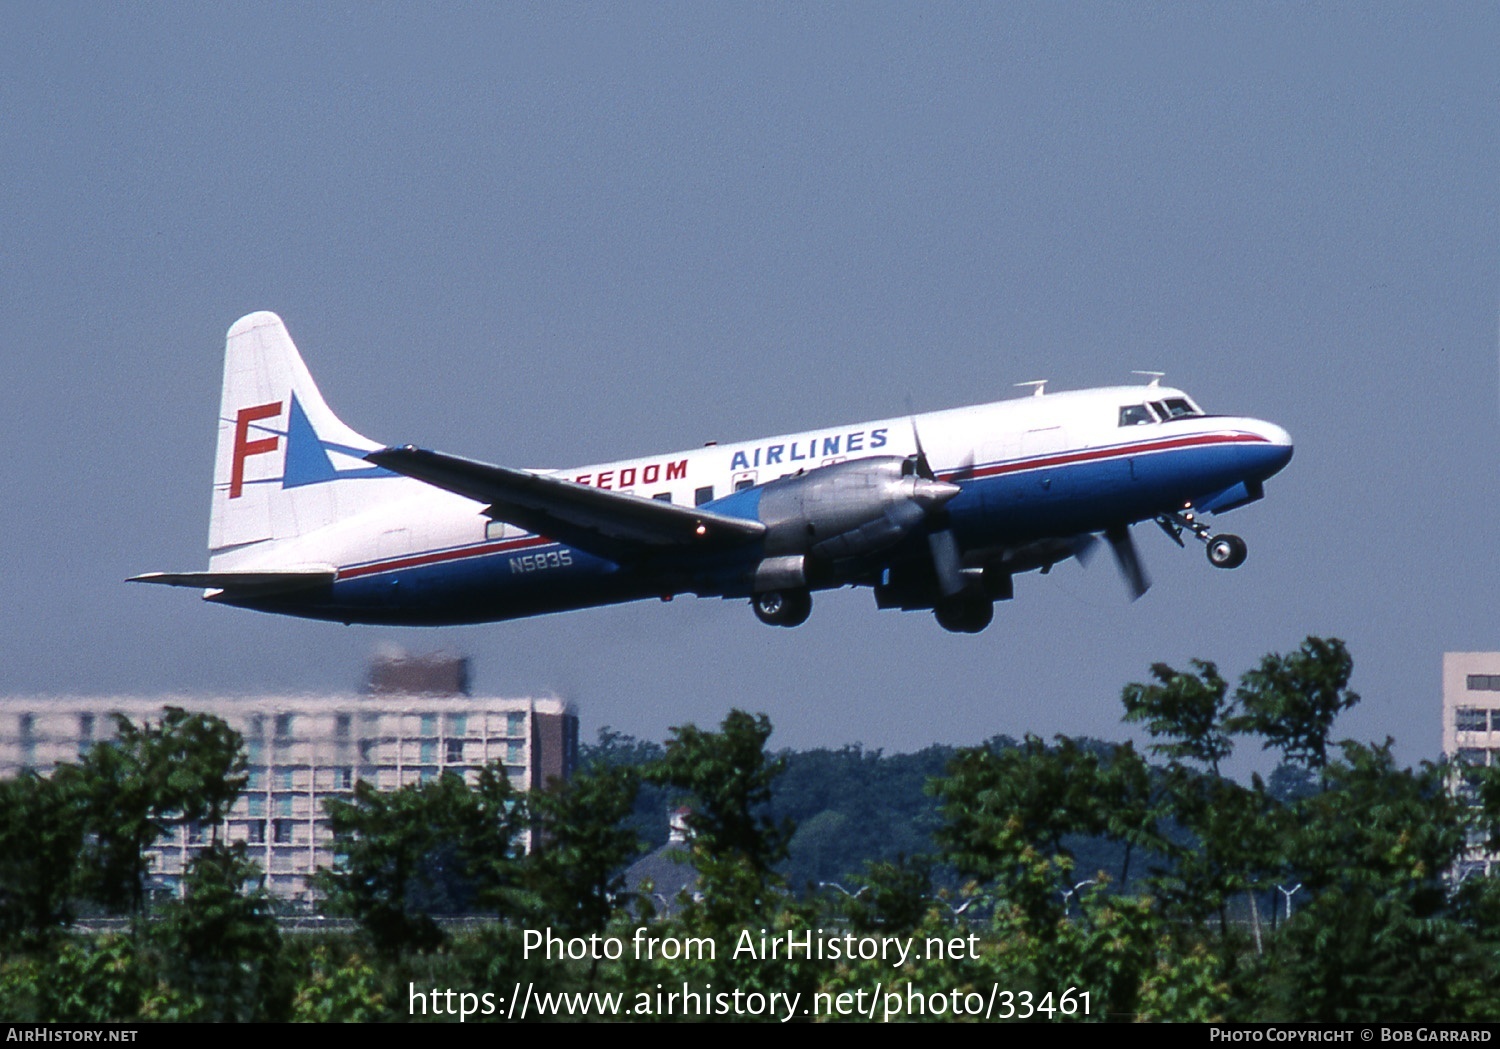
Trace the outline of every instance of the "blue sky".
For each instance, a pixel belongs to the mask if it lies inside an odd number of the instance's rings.
[[[1121,737],[1119,691],[1156,661],[1217,660],[1230,675],[1314,632],[1348,640],[1364,702],[1340,727],[1357,738],[1395,737],[1406,761],[1437,754],[1441,652],[1500,647],[1497,493],[1500,93],[1492,62],[1500,16],[1492,5],[976,5],[9,4],[0,9],[0,231],[4,476],[0,691],[173,692],[351,688],[378,643],[471,653],[483,692],[555,690],[579,703],[588,736],[603,724],[656,739],[680,722],[717,723],[732,705],[770,713],[783,746],[863,744],[897,750],[1029,731]],[[1276,420],[1297,438],[1297,456],[1261,502],[1225,519],[1251,546],[1244,568],[1219,573],[1148,526],[1137,535],[1156,587],[1133,606],[1106,560],[1023,577],[984,635],[951,637],[924,615],[876,611],[868,591],[820,595],[804,628],[769,631],[739,602],[683,599],[441,632],[348,628],[204,606],[192,594],[123,585],[129,574],[202,568],[224,331],[256,308],[281,313],[335,411],[362,433],[518,466],[557,467],[893,415],[1013,396],[1013,383],[1047,377],[1055,389],[1122,383],[1133,369],[1159,369],[1210,409]]]

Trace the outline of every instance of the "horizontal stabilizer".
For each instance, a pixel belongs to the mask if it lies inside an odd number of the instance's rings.
[[[505,467],[496,466],[406,445],[366,454],[366,461],[487,505],[488,516],[618,562],[660,551],[688,548],[709,549],[733,546],[759,539],[767,530],[761,522],[738,518]]]
[[[128,581],[222,591],[233,596],[262,596],[294,592],[332,584],[336,577],[336,569],[330,565],[311,565],[303,567],[269,571],[219,571],[176,573],[154,572],[132,577]]]

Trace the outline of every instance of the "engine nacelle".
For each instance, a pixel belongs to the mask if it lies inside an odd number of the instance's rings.
[[[765,557],[784,575],[791,564],[787,559],[801,556],[831,563],[862,558],[890,548],[924,523],[930,514],[960,492],[959,486],[918,476],[914,461],[890,455],[834,464],[767,483],[760,491],[758,517],[768,528],[764,541]]]

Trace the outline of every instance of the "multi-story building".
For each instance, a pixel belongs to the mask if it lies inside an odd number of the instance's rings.
[[[1446,757],[1477,767],[1500,765],[1500,652],[1450,652],[1444,654],[1443,675],[1443,750]],[[1479,839],[1471,840],[1460,877],[1470,871],[1489,873],[1500,857],[1485,852]],[[1461,781],[1454,785],[1461,797],[1472,797],[1469,785]]]
[[[30,768],[44,775],[113,735],[116,713],[138,723],[159,720],[168,705],[216,715],[244,738],[249,780],[220,830],[221,837],[245,843],[265,872],[267,889],[285,899],[306,899],[314,870],[333,864],[332,835],[323,804],[330,798],[349,797],[361,779],[384,791],[455,772],[474,782],[484,765],[501,761],[516,789],[526,790],[571,774],[577,754],[577,718],[570,705],[554,697],[520,699],[472,696],[446,687],[430,690],[433,677],[450,677],[459,689],[467,686],[467,666],[458,660],[427,661],[429,673],[412,672],[416,660],[386,660],[375,665],[366,693],[324,696],[189,697],[61,696],[0,698],[0,776]],[[175,891],[195,851],[210,838],[210,828],[178,822],[155,844],[152,867],[153,884]]]

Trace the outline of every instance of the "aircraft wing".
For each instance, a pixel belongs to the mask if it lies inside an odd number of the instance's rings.
[[[365,455],[368,462],[485,504],[488,516],[618,562],[666,551],[688,549],[709,550],[740,545],[757,539],[767,531],[763,523],[579,484],[567,480],[484,463],[411,446],[382,449]]]
[[[285,569],[261,571],[254,570],[236,571],[172,573],[154,572],[132,577],[128,581],[203,589],[218,590],[234,596],[267,596],[309,589],[334,583],[337,569],[331,565],[309,565]]]

